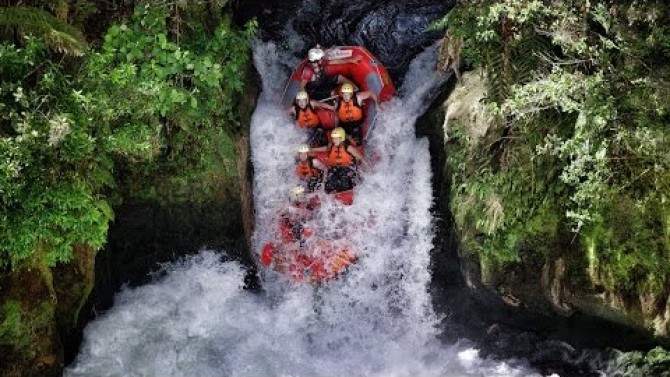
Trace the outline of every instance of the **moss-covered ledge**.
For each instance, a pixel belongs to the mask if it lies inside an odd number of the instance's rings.
[[[46,263],[39,258],[44,255],[44,251],[36,252],[34,258],[0,279],[0,362],[0,375],[9,377],[20,376],[59,376],[64,363],[63,352],[61,339],[76,327],[78,314],[93,286],[93,280],[95,249],[84,245],[75,245],[73,249],[73,259],[67,263],[60,263],[52,268],[46,267]]]

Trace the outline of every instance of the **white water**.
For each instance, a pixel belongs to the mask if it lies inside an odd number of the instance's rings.
[[[216,253],[209,251],[169,267],[165,277],[149,285],[121,292],[111,310],[87,327],[80,355],[64,376],[443,376],[539,376],[519,361],[498,362],[479,358],[476,350],[460,344],[446,345],[437,340],[439,317],[433,312],[427,288],[429,281],[429,252],[432,246],[433,220],[429,209],[432,202],[430,165],[427,140],[416,140],[413,126],[425,103],[425,94],[441,80],[422,67],[435,58],[430,50],[416,59],[405,80],[407,84],[399,97],[383,105],[378,125],[370,141],[371,150],[381,157],[356,188],[355,206],[346,207],[326,200],[317,221],[335,231],[344,229],[360,259],[343,277],[315,291],[310,286],[293,284],[271,272],[263,271],[265,294],[256,295],[242,289],[244,272],[236,262],[222,262]],[[253,118],[251,132],[256,211],[255,248],[274,238],[276,227],[275,213],[285,203],[287,190],[295,183],[292,162],[295,148],[304,138],[277,103],[287,73],[277,62],[294,63],[271,44],[258,44],[255,49],[255,62],[263,80],[263,92]]]

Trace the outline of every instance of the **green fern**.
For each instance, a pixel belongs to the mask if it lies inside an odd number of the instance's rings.
[[[85,38],[80,30],[60,20],[44,10],[32,7],[9,7],[7,8],[0,8],[0,26],[9,26],[19,28],[22,32],[39,36],[53,49],[68,55],[77,56],[83,55],[87,47]]]
[[[501,103],[508,97],[511,85],[513,81],[508,69],[503,52],[502,46],[499,48],[490,48],[485,50],[483,62],[487,78],[488,100],[495,103]]]
[[[531,31],[523,33],[517,41],[512,42],[490,41],[483,50],[483,59],[482,63],[487,75],[488,99],[492,102],[500,104],[509,96],[512,85],[524,84],[531,81],[542,64],[541,56],[546,55],[551,48],[551,42],[545,37]]]
[[[532,28],[526,31],[513,48],[512,53],[512,63],[513,81],[517,84],[524,84],[530,82],[542,63],[541,56],[547,55],[551,48],[551,44],[548,38],[536,32]]]

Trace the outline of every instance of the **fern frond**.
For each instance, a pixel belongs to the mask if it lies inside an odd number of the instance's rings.
[[[508,96],[510,86],[513,82],[509,76],[508,71],[505,65],[505,61],[501,45],[501,49],[493,48],[485,50],[484,66],[487,76],[488,100],[495,103],[502,103]]]
[[[550,52],[551,48],[550,40],[531,29],[522,35],[514,49],[513,54],[513,78],[516,83],[523,84],[532,80],[535,74],[540,67],[541,63],[540,57]]]
[[[79,29],[60,20],[46,11],[38,8],[30,7],[9,7],[5,8],[0,8],[0,26],[7,26],[18,27],[22,32],[36,35],[42,38],[53,49],[68,55],[78,56],[82,56],[87,47],[87,44],[83,34]]]

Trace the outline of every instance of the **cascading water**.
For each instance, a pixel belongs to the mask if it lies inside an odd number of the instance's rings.
[[[208,251],[167,267],[165,276],[150,285],[122,291],[111,310],[87,327],[80,355],[66,371],[65,376],[403,376],[541,376],[519,360],[501,362],[479,358],[476,350],[467,346],[465,340],[446,346],[437,337],[440,318],[433,312],[427,287],[430,279],[429,258],[433,234],[431,179],[428,141],[415,139],[413,125],[426,103],[425,96],[444,79],[427,68],[435,59],[433,47],[417,57],[410,67],[398,97],[382,106],[377,125],[369,141],[369,153],[378,156],[378,161],[364,173],[364,179],[356,188],[355,206],[345,206],[325,198],[316,221],[334,232],[344,232],[359,259],[344,276],[317,289],[305,284],[295,284],[272,272],[263,271],[264,294],[253,294],[243,289],[244,271],[237,262],[223,262],[217,253]],[[286,202],[286,194],[295,181],[293,174],[295,149],[305,138],[278,103],[288,68],[295,64],[271,43],[257,43],[254,51],[255,63],[263,79],[263,92],[252,120],[251,132],[252,154],[255,173],[256,232],[253,240],[257,250],[276,236],[277,225],[276,214]]]

